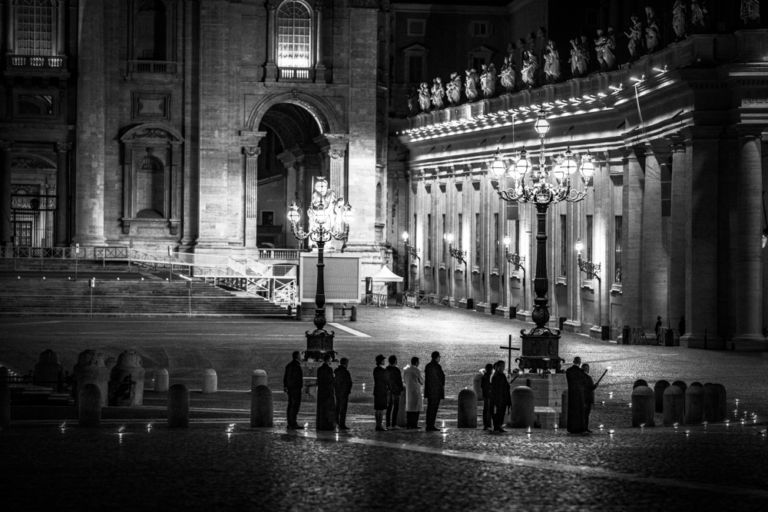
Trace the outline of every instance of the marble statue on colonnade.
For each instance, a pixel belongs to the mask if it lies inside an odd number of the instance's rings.
[[[482,66],[482,72],[480,76],[480,81],[481,89],[485,98],[491,98],[495,93],[497,78],[495,64],[491,63],[486,66],[484,63]]]
[[[571,64],[571,70],[572,76],[577,77],[585,76],[587,72],[588,60],[586,50],[579,41],[579,40],[575,38],[570,41],[571,46],[569,63]]]
[[[447,84],[446,89],[447,97],[449,104],[454,105],[459,104],[461,99],[462,83],[461,76],[455,72],[451,73],[449,82]]]
[[[546,80],[549,83],[557,82],[560,78],[561,74],[561,68],[559,52],[556,48],[554,41],[550,40],[549,39],[544,56],[544,72]]]
[[[697,0],[692,0],[690,8],[690,24],[692,32],[702,32],[706,30],[706,22],[705,17],[708,13],[707,9]]]
[[[624,33],[628,39],[627,47],[630,58],[630,60],[636,60],[640,55],[642,47],[643,41],[642,42],[643,27],[639,17],[632,14],[629,31]]]
[[[504,58],[504,62],[501,68],[500,79],[501,84],[508,93],[512,92],[515,88],[516,84],[515,71],[512,60],[512,56],[510,54]]]
[[[478,96],[478,76],[476,70],[473,68],[465,70],[466,77],[465,80],[465,94],[467,98],[470,102],[475,100]]]
[[[686,8],[684,0],[675,0],[672,9],[672,27],[677,41],[684,39],[686,36],[686,23],[687,19],[686,12]]]
[[[653,7],[645,6],[646,18],[646,26],[645,30],[646,48],[648,53],[651,53],[659,49],[661,42],[661,35]]]
[[[437,110],[443,108],[444,104],[445,91],[441,80],[438,76],[433,80],[433,84],[431,90],[431,101],[433,105]]]
[[[614,50],[615,50],[615,40],[612,28],[609,28],[607,36],[602,29],[597,29],[597,39],[595,39],[595,47],[597,59],[600,66],[601,71],[608,71],[614,68],[616,61]]]
[[[423,82],[420,84],[419,95],[419,105],[422,111],[425,112],[429,111],[431,105],[431,101],[429,88],[427,82]]]
[[[525,86],[531,88],[535,86],[535,81],[536,71],[538,67],[535,56],[528,50],[523,51],[523,63],[521,71],[521,80]]]
[[[744,24],[748,26],[751,25],[759,24],[760,20],[760,4],[759,0],[741,0],[740,16]]]

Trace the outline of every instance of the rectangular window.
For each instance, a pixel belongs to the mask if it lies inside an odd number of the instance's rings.
[[[409,55],[407,58],[407,65],[408,75],[406,78],[406,82],[416,83],[424,80],[424,59],[423,55]]]
[[[427,214],[427,260],[431,261],[432,257],[432,247],[433,243],[432,226],[432,214]]]
[[[488,23],[484,21],[473,21],[471,25],[471,34],[475,37],[488,37]]]
[[[474,249],[475,257],[475,265],[480,267],[481,263],[481,248],[482,244],[481,229],[481,221],[480,214],[476,212],[475,217],[475,245]]]
[[[272,211],[262,211],[262,226],[273,226],[274,224],[274,212]]]
[[[662,217],[671,217],[672,190],[672,179],[670,166],[666,165],[661,167],[661,213]]]
[[[586,240],[585,242],[586,258],[588,261],[592,261],[592,255],[593,233],[593,215],[586,215]]]
[[[494,221],[493,225],[494,233],[493,231],[494,249],[494,260],[493,267],[499,268],[500,257],[499,230],[499,214],[494,212]]]
[[[425,34],[425,26],[426,24],[424,19],[407,19],[407,37],[423,37]]]
[[[622,260],[621,256],[622,252],[622,216],[616,216],[615,221],[614,254],[614,280],[617,284],[622,282]]]
[[[560,276],[567,276],[567,263],[568,259],[567,240],[567,215],[560,215]]]
[[[33,0],[35,1],[16,2],[15,9],[16,16],[15,23],[16,46],[15,53],[22,55],[29,55],[44,56],[53,55],[53,10],[56,3],[49,1]]]

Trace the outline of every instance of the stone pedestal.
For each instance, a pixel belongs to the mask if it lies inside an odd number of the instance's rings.
[[[105,354],[91,350],[85,350],[79,354],[78,361],[73,370],[73,374],[75,381],[74,397],[79,400],[79,390],[83,388],[86,384],[94,384],[99,388],[102,407],[107,405],[109,375],[109,370],[105,363]]]
[[[141,358],[135,351],[129,350],[120,354],[118,358],[117,363],[111,372],[109,387],[110,393],[110,405],[123,406],[134,406],[143,404],[144,379],[145,371],[142,365]]]
[[[47,349],[40,354],[38,363],[36,363],[33,376],[33,383],[36,385],[51,387],[57,389],[61,383],[62,377],[62,368],[57,354],[53,350]]]

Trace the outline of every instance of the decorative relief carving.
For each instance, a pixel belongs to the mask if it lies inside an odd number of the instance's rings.
[[[160,92],[138,92],[134,91],[132,94],[132,117],[135,119],[140,119],[144,120],[155,119],[170,120],[170,106],[171,94]]]

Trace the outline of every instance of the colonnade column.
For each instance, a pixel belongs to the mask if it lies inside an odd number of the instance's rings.
[[[672,184],[670,240],[670,256],[668,298],[668,318],[673,328],[680,328],[685,321],[681,322],[685,314],[685,283],[686,245],[681,241],[685,240],[685,233],[686,217],[690,209],[690,193],[687,189],[689,178],[689,166],[684,144],[677,142],[672,144],[672,168],[671,172]],[[685,332],[679,332],[679,336],[683,336]]]
[[[12,241],[11,210],[11,154],[10,150],[12,145],[10,141],[0,140],[0,246],[10,246]]]
[[[348,195],[346,173],[346,156],[348,144],[348,135],[344,134],[332,134],[328,133],[316,138],[314,141],[320,148],[324,155],[327,155],[327,160],[329,184],[330,189],[336,192],[337,195],[349,200]]]
[[[736,219],[731,224],[733,228],[731,232],[732,261],[730,267],[733,273],[730,282],[730,301],[739,305],[733,309],[735,324],[733,330],[733,343],[735,349],[764,349],[768,346],[762,334],[762,251],[761,244],[762,222],[762,177],[761,140],[758,133],[739,136],[739,162],[736,179]]]
[[[668,268],[667,254],[662,238],[661,185],[661,167],[656,155],[648,145],[645,151],[644,181],[643,192],[641,273],[640,279],[642,288],[642,325],[648,330],[654,325],[659,315],[666,325],[671,319],[665,318],[667,310]]]
[[[54,244],[59,247],[68,245],[70,236],[69,231],[69,157],[72,146],[69,142],[56,143],[57,161],[56,190],[56,207],[54,233]]]
[[[75,240],[83,245],[101,245],[105,243],[104,230],[105,142],[105,119],[104,12],[104,3],[100,0],[80,1],[80,35],[78,61],[77,110],[76,152],[77,170],[75,205]]]
[[[244,146],[243,151],[245,163],[245,231],[244,235],[245,247],[250,248],[255,248],[257,244],[258,214],[258,170],[257,165],[260,148],[255,146]]]
[[[624,318],[625,323],[631,327],[636,328],[643,326],[643,288],[641,284],[642,274],[642,254],[643,170],[634,151],[629,152],[624,171],[622,223],[624,228],[622,235],[622,290],[624,298],[625,313]]]
[[[315,27],[316,41],[315,64],[315,80],[323,82],[325,81],[325,70],[326,68],[323,62],[324,56],[323,57],[322,36],[323,31],[322,28],[323,24],[322,19],[322,1],[316,1],[314,7],[316,18]]]

